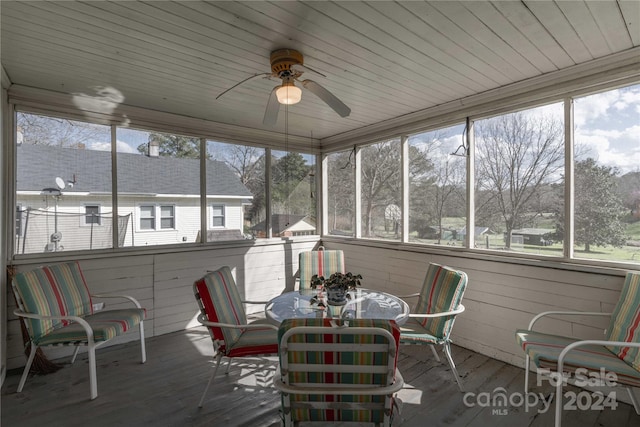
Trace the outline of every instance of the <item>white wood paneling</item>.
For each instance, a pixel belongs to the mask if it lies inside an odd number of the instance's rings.
[[[300,242],[275,240],[268,242],[259,242],[254,245],[227,245],[223,248],[129,256],[124,255],[109,257],[81,259],[80,264],[92,294],[101,293],[124,294],[137,298],[146,310],[145,333],[150,337],[194,327],[198,309],[193,292],[193,282],[211,270],[227,265],[231,267],[243,299],[254,301],[267,301],[285,291],[293,289],[294,279],[298,269],[298,252],[310,250],[317,245],[316,241],[306,239]],[[8,324],[7,353],[7,367],[11,369],[25,365],[25,358],[22,351],[22,339],[18,320],[11,313]],[[51,358],[63,357],[71,354],[70,348],[45,348],[44,353]],[[137,340],[136,332],[114,339],[108,345]],[[109,308],[125,308],[128,303],[109,299],[105,302]],[[37,262],[20,264],[17,271],[25,271],[43,264]],[[263,310],[262,306],[248,305],[247,313],[254,313]],[[16,305],[9,303],[8,311],[12,313]],[[14,301],[10,290],[6,295],[9,301]],[[149,353],[149,357],[158,357]]]
[[[363,286],[399,295],[406,295],[420,291],[429,261],[443,264],[465,271],[470,278],[463,302],[467,310],[457,318],[453,333],[453,341],[458,345],[519,366],[523,366],[524,354],[516,345],[515,329],[526,328],[534,315],[543,311],[560,310],[611,312],[618,299],[620,290],[624,281],[623,273],[618,270],[600,274],[572,271],[540,266],[528,266],[434,254],[406,249],[392,249],[349,242],[338,242],[332,240],[322,242],[327,249],[344,249],[346,270],[363,275]],[[609,318],[595,318],[584,316],[566,318],[554,316],[537,323],[538,330],[601,340]],[[416,301],[406,300],[411,306]]]

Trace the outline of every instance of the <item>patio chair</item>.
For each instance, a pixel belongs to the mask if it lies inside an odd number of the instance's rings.
[[[29,271],[18,273],[11,282],[18,308],[14,312],[15,316],[24,317],[30,340],[30,354],[18,387],[18,392],[22,391],[35,356],[38,347],[47,346],[71,345],[76,346],[70,363],[76,359],[80,346],[87,346],[88,350],[90,381],[90,399],[97,398],[96,349],[111,339],[123,334],[139,325],[142,364],[146,362],[146,356],[143,321],[147,313],[133,297],[122,295],[90,295],[78,261],[42,267]],[[94,312],[92,298],[123,298],[133,303],[136,308],[120,309],[107,309]]]
[[[393,320],[356,319],[340,324],[338,320],[318,319],[288,319],[282,322],[278,335],[280,340],[279,369],[274,378],[274,384],[281,394],[284,425],[288,427],[303,422],[354,422],[390,426],[396,405],[394,394],[403,387],[404,382],[400,373],[396,368],[400,330]]]
[[[467,273],[430,262],[421,292],[403,297],[415,297],[419,298],[406,323],[402,325],[400,343],[406,344],[429,345],[438,363],[440,359],[433,345],[441,345],[459,388],[463,392],[463,385],[452,357],[450,345],[451,341],[450,337],[456,316],[464,311],[465,307],[461,303],[468,280]]]
[[[299,289],[309,289],[312,276],[316,275],[327,277],[336,272],[345,273],[345,269],[344,254],[342,250],[326,250],[321,245],[317,251],[300,252],[299,257]]]
[[[583,379],[586,375],[595,379],[600,377],[603,371],[608,375],[615,374],[615,383],[626,386],[636,412],[640,415],[640,407],[638,398],[634,392],[633,387],[640,387],[640,273],[627,273],[619,299],[612,313],[564,311],[549,311],[538,314],[531,321],[527,329],[516,330],[516,340],[526,353],[525,362],[525,395],[529,390],[529,372],[531,360],[539,368],[550,374],[574,375],[580,368]],[[548,315],[559,316],[611,316],[605,340],[585,340],[534,331],[533,327],[538,320]],[[563,386],[566,381],[556,381],[556,397],[555,426],[561,427]]]
[[[216,364],[201,398],[198,406],[202,407],[207,392],[216,374],[223,357],[229,358],[226,374],[228,374],[232,358],[241,357],[251,357],[278,354],[277,326],[261,323],[248,323],[243,303],[264,304],[263,302],[242,301],[230,268],[226,266],[214,271],[210,272],[195,282],[193,288],[201,313],[198,317],[198,321],[208,329],[213,343]]]

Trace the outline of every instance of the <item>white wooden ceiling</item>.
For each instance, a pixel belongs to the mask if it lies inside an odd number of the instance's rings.
[[[289,107],[289,134],[322,139],[380,122],[640,46],[640,1],[448,1],[426,2],[285,1],[265,2],[133,1],[4,1],[0,1],[1,27],[1,61],[11,83],[69,93],[95,95],[102,88],[111,87],[123,94],[123,104],[260,129],[269,93],[280,81],[255,78],[216,100],[216,95],[251,75],[270,71],[269,52],[279,48],[293,48],[304,54],[305,65],[328,76],[304,75],[327,88],[353,109],[349,118],[341,118],[311,93],[304,91],[301,103]],[[282,110],[274,130],[283,131],[285,118]]]

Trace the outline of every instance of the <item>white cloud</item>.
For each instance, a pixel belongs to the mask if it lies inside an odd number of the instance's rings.
[[[111,144],[107,142],[94,142],[89,144],[89,149],[93,150],[102,151],[111,151]],[[117,143],[117,152],[126,153],[138,153],[137,151],[125,142],[118,140]]]

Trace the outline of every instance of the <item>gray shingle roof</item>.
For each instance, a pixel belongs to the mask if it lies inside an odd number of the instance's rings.
[[[78,192],[111,193],[111,163],[110,152],[89,150],[63,148],[41,145],[23,144],[17,147],[17,191],[35,191],[51,187],[55,188],[55,178],[60,177],[67,181],[76,178],[75,186],[65,188],[64,193]],[[118,181],[118,193],[123,194],[129,193],[144,194],[173,194],[196,195],[200,194],[199,159],[160,157],[153,158],[139,154],[117,153]],[[207,194],[215,195],[252,197],[251,193],[225,163],[215,160],[207,160]]]

